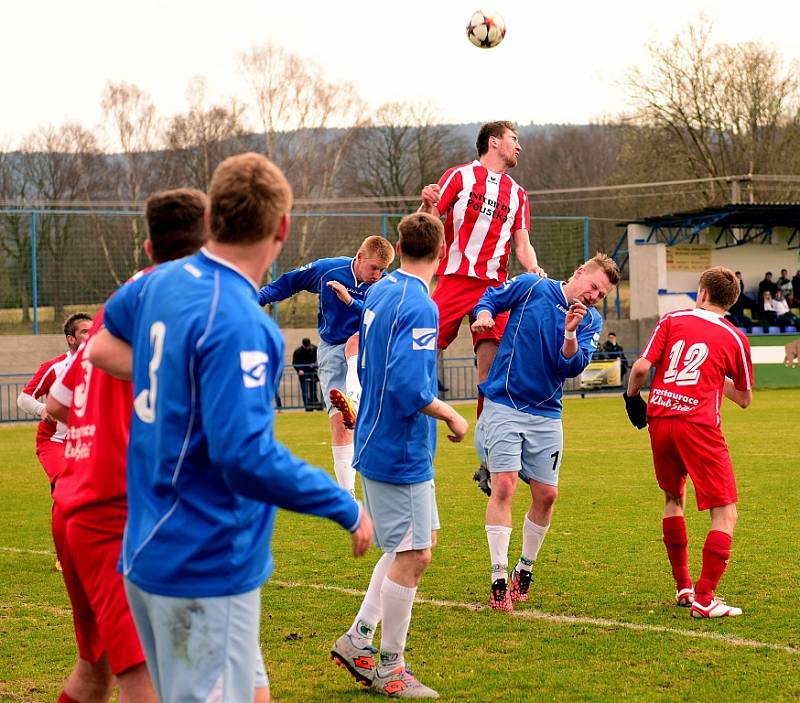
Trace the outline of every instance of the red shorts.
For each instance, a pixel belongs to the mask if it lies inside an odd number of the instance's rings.
[[[490,281],[462,275],[451,274],[439,277],[432,297],[439,310],[439,324],[438,349],[444,350],[456,339],[462,320],[466,315],[473,322],[472,311],[487,288],[502,285],[496,281]],[[496,315],[494,328],[482,333],[472,333],[473,349],[477,348],[478,343],[484,340],[490,340],[499,344],[508,321],[509,314],[507,311]]]
[[[65,444],[48,440],[38,445],[36,451],[37,456],[48,477],[52,486],[57,478],[63,471],[66,465],[65,452]]]
[[[678,418],[651,418],[648,423],[656,477],[660,487],[671,494],[681,497],[684,493],[686,476],[690,476],[695,489],[698,509],[703,510],[735,503],[738,498],[732,463],[726,442],[719,428],[688,422]]]
[[[112,672],[116,675],[146,661],[124,591],[122,576],[117,571],[126,514],[116,509],[106,511],[91,508],[91,521],[87,521],[83,510],[66,519],[56,506],[53,512],[53,535],[63,571],[63,576],[72,607],[74,626],[80,657],[92,663],[98,662],[103,654],[107,653]]]

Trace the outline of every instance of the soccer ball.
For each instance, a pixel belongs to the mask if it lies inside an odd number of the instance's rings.
[[[482,48],[493,48],[500,44],[506,33],[506,26],[503,18],[498,12],[488,12],[481,10],[473,14],[466,28],[467,36],[470,42],[476,46]]]

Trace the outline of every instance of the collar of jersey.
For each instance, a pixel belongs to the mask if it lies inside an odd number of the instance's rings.
[[[700,308],[694,308],[693,313],[703,318],[713,322],[717,322],[722,316],[716,313]]]
[[[505,172],[497,172],[493,171],[482,165],[480,161],[478,160],[474,160],[472,165],[480,167],[485,169],[488,173],[496,176],[501,177],[503,176]]]
[[[233,271],[241,277],[257,292],[259,290],[258,285],[237,267],[226,260],[219,257],[211,253],[204,247],[202,247],[199,253],[214,262]]]
[[[355,287],[359,287],[363,282],[359,282],[355,273],[354,268],[355,261],[355,257],[353,257],[352,259],[351,257],[350,268],[351,272],[353,276],[354,285]]]
[[[421,277],[406,271],[401,268],[397,268],[393,273],[398,273],[403,275],[417,280],[425,287],[426,291],[429,290],[429,286]]]

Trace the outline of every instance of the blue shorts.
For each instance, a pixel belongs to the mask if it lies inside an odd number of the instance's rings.
[[[345,344],[332,345],[320,339],[317,351],[318,374],[324,403],[329,414],[340,412],[333,407],[330,400],[330,390],[335,388],[344,392],[346,388],[347,364],[345,353]]]
[[[362,484],[365,506],[374,524],[375,545],[387,553],[426,549],[432,547],[432,532],[439,529],[440,525],[433,480],[412,484],[392,484],[368,479],[362,475]]]
[[[180,598],[156,595],[144,591],[125,578],[125,590],[145,655],[152,680],[161,703],[204,703],[211,700],[221,703],[252,702],[254,689],[269,686],[259,644],[260,604],[260,588],[233,596],[194,598]]]
[[[563,451],[562,420],[525,413],[485,398],[483,411],[478,424],[482,425],[480,432],[476,427],[476,437],[480,436],[484,445],[488,469],[491,473],[518,472],[521,478],[527,482],[532,480],[547,485],[557,486]]]

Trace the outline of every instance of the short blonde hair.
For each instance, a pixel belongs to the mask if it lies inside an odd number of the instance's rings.
[[[227,158],[219,164],[213,175],[209,190],[211,238],[222,243],[241,244],[252,244],[274,235],[277,231],[283,218],[291,209],[293,201],[292,189],[281,170],[264,156],[254,153],[246,153]]]
[[[373,235],[368,237],[364,240],[359,248],[359,252],[361,252],[364,258],[376,259],[388,267],[393,261],[395,254],[394,249],[389,241],[381,236]]]
[[[590,267],[602,269],[612,285],[617,285],[620,279],[620,271],[616,263],[609,256],[599,251],[595,256],[585,262],[583,267]]]
[[[708,293],[710,303],[725,310],[729,309],[738,299],[740,292],[739,282],[733,271],[724,267],[718,266],[706,270],[700,275],[699,287]]]

